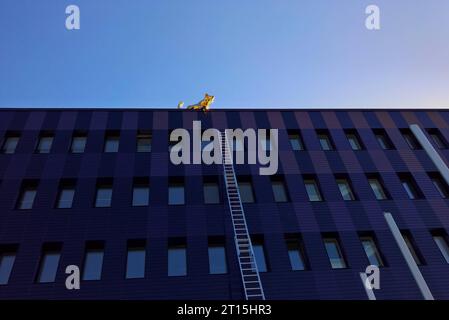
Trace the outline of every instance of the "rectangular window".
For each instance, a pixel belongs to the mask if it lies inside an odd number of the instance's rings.
[[[33,208],[33,206],[37,192],[37,184],[39,184],[35,181],[25,181],[22,185],[21,191],[20,194],[17,205],[17,209],[22,210],[29,210]]]
[[[447,263],[449,264],[449,246],[447,233],[443,230],[437,230],[432,232],[432,235],[435,242],[446,262]]]
[[[185,203],[185,190],[184,181],[183,183],[180,179],[176,179],[169,183],[168,198],[168,204],[171,205],[184,205]]]
[[[415,262],[418,266],[423,265],[424,265],[424,260],[421,254],[417,248],[413,238],[409,231],[401,231],[402,236],[413,258],[414,258]]]
[[[334,237],[326,237],[322,240],[324,241],[326,251],[331,265],[333,269],[340,269],[347,268],[347,265],[342,252],[340,244],[338,238]]]
[[[447,141],[438,129],[429,129],[427,130],[429,135],[433,141],[437,148],[442,149],[447,149],[448,147],[448,143]]]
[[[368,174],[367,177],[371,188],[377,200],[384,200],[389,199],[389,196],[384,187],[383,184],[382,180],[378,174]]]
[[[209,263],[209,274],[223,274],[227,273],[227,268],[226,251],[224,243],[224,239],[220,239],[210,238],[209,241],[208,251]]]
[[[281,203],[282,202],[288,202],[289,200],[288,194],[287,191],[283,177],[275,177],[271,179],[272,189],[275,202]]]
[[[168,254],[168,276],[187,276],[187,265],[186,248],[185,239],[176,239],[169,241]]]
[[[132,240],[128,241],[127,256],[126,275],[126,279],[130,279],[143,278],[145,277],[146,245],[146,240]]]
[[[336,182],[338,186],[341,195],[344,201],[352,201],[356,200],[356,198],[353,191],[350,183],[348,178],[336,176]]]
[[[439,172],[433,172],[428,174],[435,188],[438,192],[442,198],[449,198],[449,188],[447,184],[444,180]]]
[[[248,178],[242,178],[242,182],[238,182],[239,186],[240,197],[243,204],[244,203],[254,203],[255,199],[253,190],[252,183]]]
[[[218,204],[220,203],[220,199],[219,186],[218,182],[212,181],[206,181],[204,182],[203,183],[203,189],[204,203],[207,204]]]
[[[77,133],[72,137],[71,149],[71,153],[84,153],[87,141],[87,137],[85,134]]]
[[[18,248],[18,246],[16,245],[3,245],[5,246],[0,246],[0,285],[4,285],[8,284],[11,275],[15,260]]]
[[[107,133],[105,137],[104,150],[105,153],[114,153],[118,152],[119,148],[119,145],[120,137],[118,133]]]
[[[260,272],[267,272],[268,270],[268,266],[265,252],[263,239],[255,238],[257,239],[252,240],[252,245],[256,263],[258,268],[259,273]]]
[[[310,177],[304,177],[304,182],[309,201],[315,202],[319,201],[323,201],[323,198],[321,194],[319,186],[316,180],[316,178]]]
[[[366,255],[369,261],[370,265],[374,265],[379,267],[384,265],[383,262],[382,258],[376,244],[376,242],[373,236],[369,235],[361,235],[360,240]]]
[[[298,151],[305,150],[305,149],[301,134],[298,132],[293,131],[289,131],[288,136],[290,143],[291,146],[294,151]]]
[[[373,129],[373,132],[380,146],[383,150],[393,150],[394,148],[394,146],[386,131],[383,129]]]
[[[322,150],[327,151],[334,150],[334,145],[331,138],[330,133],[326,130],[317,130],[317,133],[320,145],[321,145]]]
[[[409,199],[413,200],[415,199],[419,199],[423,198],[423,195],[417,185],[413,177],[410,173],[399,173],[398,175],[400,179],[402,185],[409,198]]]
[[[110,179],[106,179],[109,181],[105,182],[107,181],[98,182],[97,185],[95,204],[95,207],[99,208],[110,207],[112,202],[112,195],[113,193],[112,182]]]
[[[20,139],[20,135],[18,134],[8,133],[6,135],[2,146],[1,153],[6,154],[14,154],[15,152]]]
[[[39,138],[39,140],[36,149],[36,153],[44,154],[46,153],[50,153],[54,138],[52,134],[42,134]]]
[[[307,270],[307,265],[305,252],[302,240],[299,235],[286,235],[285,237],[290,263],[292,270],[296,271],[303,270]]]
[[[148,179],[144,178],[135,178],[134,181],[133,188],[133,192],[132,205],[136,207],[139,206],[148,206],[149,204],[150,192],[150,188]]]
[[[137,136],[137,152],[142,153],[146,153],[151,152],[152,146],[152,138],[151,133],[147,132],[139,132]]]
[[[352,150],[356,151],[359,150],[363,150],[364,148],[360,138],[356,130],[345,130],[345,133]]]
[[[61,254],[62,244],[58,243],[49,243],[44,245],[42,251],[40,262],[39,269],[37,276],[37,283],[51,283],[55,281],[56,276],[59,264]]]
[[[65,181],[60,184],[60,188],[57,201],[56,208],[61,209],[63,209],[72,208],[74,196],[75,194],[75,184],[71,182],[70,183]]]
[[[179,137],[177,141],[171,141],[170,139],[170,135],[169,133],[168,140],[168,151],[171,152],[172,152],[172,148],[173,150],[173,152],[179,152],[180,149],[179,148],[178,144],[181,140],[181,137]],[[175,146],[177,146],[174,150],[173,147]]]
[[[208,153],[212,151],[213,151],[213,149],[214,145],[212,141],[202,141],[201,139],[201,151],[204,152],[208,152]]]
[[[422,148],[420,144],[410,129],[400,129],[401,133],[408,146],[411,148],[409,149],[415,150],[422,149]]]
[[[104,252],[104,243],[99,241],[92,242],[88,242],[86,245],[85,258],[83,267],[82,280],[88,281],[97,280],[101,280]]]

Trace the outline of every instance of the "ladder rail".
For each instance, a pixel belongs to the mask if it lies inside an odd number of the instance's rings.
[[[239,267],[243,284],[246,301],[252,298],[258,297],[262,300],[265,300],[265,296],[252,244],[249,234],[248,228],[237,180],[234,168],[232,155],[229,151],[229,141],[226,130],[221,133],[221,147],[223,171],[227,196],[234,232],[234,241],[238,257]],[[257,280],[249,281],[244,279],[248,277],[256,277]],[[261,291],[259,294],[253,294],[247,291],[253,291],[255,290]],[[249,256],[241,256],[241,254],[248,252]],[[243,265],[250,265],[250,267],[243,268]],[[246,272],[251,272],[255,274],[250,275]],[[257,288],[254,287],[254,283],[258,284]],[[241,261],[244,259],[248,259],[251,261]],[[244,247],[244,250],[243,250],[239,247]],[[241,238],[243,235],[244,239]],[[238,218],[234,216],[235,214]]]

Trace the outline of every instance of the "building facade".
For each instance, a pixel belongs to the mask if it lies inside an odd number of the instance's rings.
[[[449,299],[449,194],[447,165],[449,161],[449,110],[214,110],[206,114],[185,110],[149,109],[0,109],[0,299],[243,299],[244,295],[224,181],[222,165],[172,165],[169,156],[169,133],[176,128],[191,129],[193,120],[201,121],[203,129],[250,128],[278,129],[279,168],[276,176],[259,175],[258,165],[235,165],[235,171],[266,299],[369,299],[360,274],[369,265],[379,265],[380,289],[372,291],[377,299],[421,299],[426,298]],[[72,291],[66,288],[66,268],[70,265],[78,266],[81,272],[81,289]]]

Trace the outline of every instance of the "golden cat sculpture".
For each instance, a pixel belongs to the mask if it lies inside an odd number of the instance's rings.
[[[211,105],[214,101],[215,97],[206,93],[204,99],[202,100],[198,103],[193,105],[189,105],[187,108],[187,109],[192,110],[196,110],[206,112],[209,110]],[[180,102],[178,105],[178,109],[180,109],[184,106],[184,102]]]

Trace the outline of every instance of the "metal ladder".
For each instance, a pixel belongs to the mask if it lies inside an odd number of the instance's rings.
[[[256,262],[252,244],[250,238],[246,221],[243,207],[240,196],[239,189],[233,165],[233,156],[230,150],[229,142],[225,130],[221,134],[221,143],[222,159],[227,197],[231,215],[235,239],[235,243],[244,291],[246,300],[265,300],[265,296]]]

